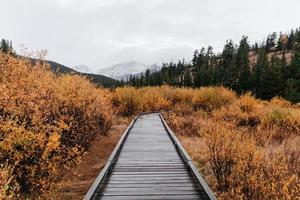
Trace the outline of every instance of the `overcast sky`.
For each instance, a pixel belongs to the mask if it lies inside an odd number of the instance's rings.
[[[101,68],[109,66],[115,63],[133,61],[141,62],[147,64],[175,61],[182,58],[191,59],[194,50],[203,46],[212,45],[217,52],[221,51],[226,40],[231,38],[237,43],[243,35],[248,35],[251,42],[262,40],[268,34],[274,31],[287,31],[300,25],[300,0],[253,0],[249,1],[243,0],[1,0],[0,23],[0,37],[12,40],[16,49],[20,50],[19,45],[23,44],[30,50],[48,49],[48,54],[47,58],[72,67],[83,64],[88,66],[95,72]]]

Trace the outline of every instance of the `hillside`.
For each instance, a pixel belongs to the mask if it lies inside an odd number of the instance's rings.
[[[68,73],[81,75],[86,77],[94,83],[98,85],[102,85],[104,87],[109,87],[107,88],[115,87],[119,85],[119,83],[118,81],[114,79],[103,75],[97,74],[87,73],[79,72],[71,68],[53,61],[47,61],[49,60],[45,61],[50,64],[51,68],[51,69],[54,73],[63,74],[68,74]],[[35,62],[37,60],[35,59],[31,59]]]

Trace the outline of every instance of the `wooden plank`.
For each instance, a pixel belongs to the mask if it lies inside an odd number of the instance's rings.
[[[123,191],[117,192],[119,191],[107,192],[102,192],[101,195],[106,196],[128,196],[134,195],[138,196],[145,195],[181,195],[185,194],[194,195],[198,195],[200,191],[196,190],[188,191],[161,191],[155,190],[151,191],[147,191],[147,189],[139,191]]]
[[[136,183],[133,183],[129,184],[108,184],[100,186],[100,187],[115,188],[144,188],[161,187],[174,187],[172,188],[181,187],[195,187],[198,185],[195,183],[184,183],[184,185],[179,183],[161,183],[153,185],[154,184],[148,183],[140,184]]]
[[[130,128],[125,135],[120,143],[115,149],[112,158],[108,160],[109,165],[102,174],[101,180],[93,190],[93,195],[86,199],[163,199],[211,199],[210,197],[199,183],[197,176],[191,173],[194,169],[190,168],[189,160],[185,156],[183,151],[181,151],[173,137],[169,132],[164,123],[162,116],[158,114],[148,114],[150,115],[140,116],[132,123]]]
[[[101,197],[101,200],[155,200],[159,199],[170,200],[197,200],[201,199],[201,196],[199,195],[161,195],[151,196],[141,195],[139,196],[107,196]]]

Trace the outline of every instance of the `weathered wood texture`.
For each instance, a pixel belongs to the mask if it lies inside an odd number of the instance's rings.
[[[158,113],[154,113],[140,116],[136,119],[125,133],[119,144],[115,150],[107,165],[102,171],[85,198],[86,199],[144,199],[200,199],[204,200],[211,199],[216,199],[198,172],[195,172],[195,168],[183,148]]]

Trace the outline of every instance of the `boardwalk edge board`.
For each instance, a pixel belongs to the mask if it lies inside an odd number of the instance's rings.
[[[122,136],[109,158],[106,164],[95,180],[90,188],[86,194],[83,200],[91,200],[97,198],[97,194],[100,190],[100,186],[108,175],[112,170],[121,152],[121,150],[129,134],[138,118],[143,115],[152,114],[150,113],[141,113],[136,116],[124,132]],[[151,112],[158,114],[160,120],[166,132],[174,146],[178,154],[182,157],[183,161],[193,177],[198,184],[202,187],[203,191],[210,200],[217,200],[214,194],[205,181],[197,169],[194,165],[191,159],[181,144],[167,124],[163,117],[161,113],[157,112]]]
[[[161,113],[159,115],[167,132],[171,138],[177,149],[183,158],[194,175],[196,179],[202,187],[203,189],[211,200],[216,200],[216,198],[213,192],[207,184],[205,180],[204,180],[202,176],[199,172],[196,167],[193,163],[190,157],[181,144],[175,135],[169,127],[166,122],[164,118]]]
[[[114,149],[109,158],[108,161],[100,173],[95,180],[87,193],[84,198],[84,200],[92,200],[98,188],[98,187],[103,181],[105,177],[108,173],[111,167],[113,166],[114,162],[118,155],[120,151],[122,146],[126,139],[136,120],[137,120],[140,115],[139,113],[133,120],[124,132],[121,138]]]

